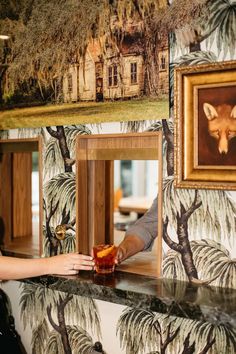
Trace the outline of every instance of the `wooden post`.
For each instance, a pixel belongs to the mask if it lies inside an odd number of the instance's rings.
[[[12,153],[2,153],[0,156],[0,234],[1,244],[7,245],[11,242],[12,234]]]
[[[31,196],[32,182],[31,178],[32,172],[32,152],[25,152],[23,153],[13,153],[13,178],[12,182],[13,194],[13,238],[21,237],[26,236],[32,236],[32,200]]]

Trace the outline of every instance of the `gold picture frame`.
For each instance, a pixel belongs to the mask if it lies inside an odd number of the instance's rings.
[[[180,67],[175,69],[175,179],[175,186],[179,188],[198,188],[215,189],[236,190],[236,61],[227,61],[218,63],[189,67]]]

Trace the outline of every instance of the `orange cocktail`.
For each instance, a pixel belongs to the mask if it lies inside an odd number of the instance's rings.
[[[95,264],[95,269],[97,273],[101,274],[105,274],[114,272],[115,266],[115,260],[117,252],[117,247],[113,245],[107,244],[102,244],[93,247],[94,258]]]

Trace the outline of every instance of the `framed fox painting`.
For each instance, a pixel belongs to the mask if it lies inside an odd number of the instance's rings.
[[[182,188],[196,188],[219,189],[236,190],[236,61],[229,61],[227,62],[217,63],[193,67],[183,67],[175,68],[175,182],[175,186]]]

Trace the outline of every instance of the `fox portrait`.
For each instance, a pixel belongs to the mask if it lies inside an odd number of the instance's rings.
[[[218,141],[218,150],[220,154],[227,154],[229,149],[229,142],[232,138],[236,137],[236,105],[234,106],[223,104],[216,106],[214,106],[208,103],[203,103],[203,109],[207,119],[208,119],[208,131],[210,135]]]

